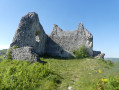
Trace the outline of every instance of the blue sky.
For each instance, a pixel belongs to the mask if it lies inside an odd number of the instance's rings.
[[[57,24],[58,26],[64,30],[73,30],[77,29],[79,23],[81,22],[83,23],[85,28],[86,28],[93,34],[94,40],[94,50],[98,50],[104,52],[106,55],[106,57],[119,57],[119,0],[0,0],[0,49],[4,48],[8,48],[12,40],[21,18],[23,16],[29,12],[36,12],[39,16],[40,23],[41,23],[46,33],[49,34],[51,33],[53,26],[53,24]]]

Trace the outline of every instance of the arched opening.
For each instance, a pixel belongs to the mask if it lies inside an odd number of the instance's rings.
[[[36,31],[35,36],[35,38],[36,42],[40,42],[40,37],[39,39],[40,31]]]

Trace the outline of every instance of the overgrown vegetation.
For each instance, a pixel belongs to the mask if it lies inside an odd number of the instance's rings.
[[[115,65],[117,64],[110,62],[112,61],[106,61],[102,59],[84,58],[86,59],[67,59],[69,60],[61,59],[45,58],[41,58],[42,62],[44,62],[45,63],[41,63],[35,62],[37,63],[31,63],[27,61],[11,60],[4,60],[0,62],[0,89],[7,90],[14,90],[12,89],[20,90],[24,90],[22,89],[29,90],[66,90],[69,88],[67,87],[72,87],[72,90],[118,90],[119,88],[119,65]]]
[[[74,50],[73,52],[76,58],[81,59],[81,58],[85,58],[89,57],[89,55],[87,51],[87,47],[86,49],[85,45],[81,46],[78,50]]]
[[[115,77],[111,76],[112,77],[109,77],[105,79],[103,79],[103,78],[98,81],[97,85],[97,89],[102,90],[119,90],[119,77]]]
[[[46,65],[39,64],[38,62],[34,63],[31,63],[27,61],[11,60],[13,61],[9,60],[2,60],[4,61],[0,62],[0,90],[25,90],[23,89],[28,90],[34,90],[34,89],[38,90],[42,89],[40,90],[55,90],[57,85],[60,81],[60,77],[56,74]]]
[[[20,47],[19,46],[14,46],[11,48],[15,49]]]
[[[11,56],[12,50],[10,49],[8,49],[6,55],[6,59],[8,60],[12,60],[12,54]]]

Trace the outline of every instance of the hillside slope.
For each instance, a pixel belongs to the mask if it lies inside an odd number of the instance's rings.
[[[0,54],[6,54],[7,50],[8,49],[2,49],[4,50],[0,50]]]
[[[5,89],[22,89],[33,90],[31,89],[40,90],[38,89],[45,90],[88,90],[118,90],[119,88],[119,66],[116,64],[115,63],[113,64],[109,61],[105,61],[102,59],[94,59],[90,58],[82,59],[67,59],[69,60],[61,59],[45,58],[41,58],[42,63],[31,63],[26,61],[12,60],[4,60],[0,62],[0,86],[1,84],[0,88]]]
[[[73,89],[71,90],[95,90],[101,87],[96,84],[102,79],[109,79],[109,77],[114,76],[112,77],[116,76],[115,77],[119,75],[119,67],[115,67],[115,64],[113,67],[113,64],[109,61],[100,60],[87,58],[88,59],[78,59],[66,60],[50,59],[41,59],[46,62],[48,62],[45,64],[48,64],[51,68],[52,66],[53,71],[54,71],[59,74],[62,78],[61,82],[63,82],[59,85],[58,90],[67,90],[68,88],[68,87]],[[105,88],[109,87],[105,85]],[[107,89],[109,90],[111,88]],[[104,89],[99,89],[102,90]]]

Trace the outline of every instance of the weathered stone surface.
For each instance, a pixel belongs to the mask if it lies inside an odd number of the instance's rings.
[[[100,53],[101,55],[101,51],[93,51],[93,57],[95,57],[99,55]]]
[[[97,58],[102,59],[100,58],[104,59],[105,54],[103,53],[99,54],[94,58]]]
[[[14,38],[13,39],[13,43],[12,41],[11,47],[15,46],[22,47],[28,46],[30,47],[34,47],[32,48],[36,51],[35,52],[41,55],[45,53],[45,49],[47,38],[47,36],[44,31],[43,28],[39,22],[38,16],[35,12],[31,12],[31,13],[26,14],[28,15],[23,16],[21,20],[17,30],[16,31]]]
[[[61,29],[56,25],[53,26],[53,30],[51,34],[49,36],[51,40],[49,40],[49,43],[47,45],[47,53],[53,53],[53,55],[58,56],[60,53],[60,56],[65,56],[64,54],[63,52],[62,54],[62,48],[64,52],[65,51],[66,51],[70,54],[68,55],[72,55],[73,56],[72,50],[73,52],[73,50],[77,50],[77,49],[81,47],[79,46],[85,45],[87,48],[90,56],[93,56],[93,49],[92,51],[93,45],[93,37],[91,33],[86,30],[88,29],[85,29],[82,23],[80,23],[77,30],[71,31],[64,31]],[[52,40],[54,42],[56,43],[54,44],[53,45],[50,41]],[[56,46],[58,45],[61,47]],[[66,56],[66,57],[70,57],[68,56]]]
[[[69,57],[73,57],[74,56],[73,53],[70,52],[66,50],[55,42],[49,37],[47,42],[46,53],[47,55],[57,57],[64,57],[62,58]]]
[[[27,60],[32,62],[36,62],[36,61],[40,62],[40,60],[39,56],[35,53],[33,48],[31,47],[22,47],[20,48],[12,49],[12,54],[11,52],[12,58],[12,59],[19,60],[24,60],[22,61]]]
[[[79,24],[78,29],[77,29],[73,31],[64,31],[56,25],[54,23],[53,30],[49,36],[45,34],[44,30],[42,26],[39,21],[38,16],[35,12],[31,12],[24,16],[23,16],[17,29],[15,35],[13,39],[13,41],[10,46],[10,49],[12,49],[12,57],[13,59],[22,60],[36,61],[40,61],[38,55],[42,55],[49,54],[47,55],[58,57],[56,56],[63,57],[72,57],[75,55],[71,52],[74,50],[76,50],[81,47],[79,46],[85,45],[87,49],[90,56],[96,56],[100,54],[101,53],[93,51],[93,37],[91,33],[86,29],[84,27],[82,23]],[[14,46],[18,46],[20,48],[13,49]],[[104,55],[103,55],[98,56],[103,58]]]

